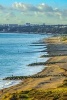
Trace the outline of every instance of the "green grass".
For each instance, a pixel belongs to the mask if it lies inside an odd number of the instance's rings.
[[[67,36],[62,36],[61,39],[62,41],[66,41],[67,40]]]
[[[67,100],[67,88],[65,87],[62,87],[54,89],[43,90],[45,91],[39,90],[35,90],[35,89],[27,91],[22,91],[18,93],[8,94],[5,95],[2,100]]]
[[[61,87],[66,87],[67,89],[67,79],[65,79],[62,85],[58,86]]]

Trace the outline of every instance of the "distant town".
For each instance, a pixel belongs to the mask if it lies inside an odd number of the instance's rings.
[[[0,24],[0,33],[24,33],[22,32],[29,33],[53,33],[66,34],[67,32],[67,25],[57,24],[59,25],[47,25],[44,23],[40,25],[38,24],[33,24],[27,23],[23,25],[13,24]]]

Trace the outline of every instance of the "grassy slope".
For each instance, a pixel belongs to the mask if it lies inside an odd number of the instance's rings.
[[[37,89],[39,90],[35,89],[24,91],[20,91],[18,92],[5,94],[2,100],[67,100],[67,79],[65,79],[62,85],[54,89],[49,89],[45,90]]]
[[[44,90],[34,90],[24,91],[23,93],[23,91],[16,93],[11,94],[7,94],[4,96],[2,100],[67,100],[67,88],[63,87],[59,88],[53,89],[51,89],[43,91]]]

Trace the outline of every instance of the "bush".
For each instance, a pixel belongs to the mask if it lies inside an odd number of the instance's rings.
[[[11,100],[18,100],[17,97],[16,93],[15,95],[14,93],[10,99]]]

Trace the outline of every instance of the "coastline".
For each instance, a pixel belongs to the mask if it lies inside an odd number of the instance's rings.
[[[49,62],[45,65],[47,66],[45,69],[38,73],[34,75],[32,76],[34,77],[26,77],[25,79],[25,77],[20,80],[24,79],[22,80],[24,81],[19,84],[15,86],[13,86],[9,88],[3,89],[3,94],[1,89],[0,94],[0,98],[1,98],[8,93],[15,93],[21,91],[19,92],[24,91],[25,91],[33,89],[39,90],[43,90],[43,91],[47,89],[56,88],[62,84],[63,84],[63,82],[66,78],[67,80],[67,69],[66,65],[67,67],[67,61],[66,63],[67,59],[67,56],[56,56],[52,57],[52,55],[48,61],[46,62]],[[46,39],[47,40],[43,42],[45,42],[49,45],[48,46],[51,44],[52,45],[56,45],[54,44],[58,45],[62,44],[63,45],[67,43],[67,39],[66,41],[62,41],[61,37],[54,37],[50,38]],[[51,52],[47,52],[49,53],[50,56],[52,52],[52,50],[51,48]],[[60,46],[59,45],[57,49],[59,50]],[[58,55],[60,53],[59,51]],[[59,63],[60,62],[62,63]]]

